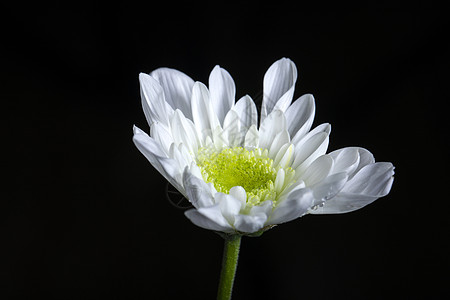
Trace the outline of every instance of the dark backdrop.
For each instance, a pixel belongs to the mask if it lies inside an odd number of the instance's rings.
[[[2,143],[2,194],[0,204],[0,298],[5,299],[117,299],[215,299],[222,252],[222,240],[217,234],[194,226],[165,197],[165,181],[132,144],[132,124],[148,130],[140,104],[138,74],[163,66],[179,69],[199,81],[206,82],[212,68],[218,63],[230,72],[235,79],[238,97],[248,94],[257,99],[261,98],[263,75],[272,62],[282,57],[290,57],[300,72],[295,97],[311,92],[316,98],[316,124],[331,122],[330,151],[347,146],[361,146],[371,150],[378,161],[391,161],[396,167],[396,178],[390,195],[363,209],[346,215],[308,216],[275,228],[259,238],[243,238],[233,299],[386,299],[395,295],[401,298],[441,299],[449,296],[448,191],[448,137],[447,118],[449,53],[448,40],[448,16],[442,11],[359,11],[355,12],[309,11],[300,6],[228,4],[180,7],[176,4],[144,6],[112,3],[108,5],[72,6],[2,7],[7,18],[2,27],[1,57]]]

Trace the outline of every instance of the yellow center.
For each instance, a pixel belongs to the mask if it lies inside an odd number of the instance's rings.
[[[274,189],[274,184],[277,174],[277,169],[274,168],[272,159],[267,156],[267,150],[257,149],[250,151],[240,147],[228,148],[217,152],[205,147],[198,150],[197,163],[201,170],[202,175],[205,181],[213,183],[218,192],[228,193],[231,188],[235,186],[240,186],[244,188],[247,194],[247,203],[256,205],[266,200],[270,200],[275,201],[277,194]]]

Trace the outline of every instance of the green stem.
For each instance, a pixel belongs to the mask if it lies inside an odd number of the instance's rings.
[[[218,291],[217,300],[227,300],[231,299],[233,284],[236,271],[241,240],[241,235],[231,235],[229,236],[225,236],[224,255],[223,253],[222,267]]]

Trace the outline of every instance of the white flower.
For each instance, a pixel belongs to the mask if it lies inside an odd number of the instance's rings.
[[[175,69],[161,68],[149,74],[140,74],[141,95],[144,113],[150,126],[150,136],[135,126],[133,140],[138,148],[158,171],[191,202],[194,207],[184,213],[194,224],[207,229],[228,233],[254,233],[308,214],[328,214],[349,212],[360,208],[389,193],[393,181],[394,167],[390,162],[376,162],[369,151],[356,147],[345,148],[326,154],[329,140],[330,124],[322,124],[311,130],[315,111],[314,97],[309,94],[302,96],[291,104],[297,77],[297,68],[291,60],[283,58],[273,64],[265,74],[263,82],[263,97],[259,128],[256,105],[249,95],[244,96],[235,103],[235,84],[229,73],[217,65],[209,76],[209,88]]]

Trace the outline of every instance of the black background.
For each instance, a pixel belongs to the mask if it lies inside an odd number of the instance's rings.
[[[308,216],[277,227],[260,237],[243,239],[233,299],[385,299],[394,295],[402,299],[442,299],[449,296],[449,197],[447,108],[449,71],[448,18],[445,12],[422,10],[413,12],[366,10],[352,12],[308,11],[300,6],[232,4],[188,5],[155,5],[111,4],[87,6],[2,7],[7,18],[2,27],[1,58],[2,171],[3,175],[0,206],[0,299],[123,299],[215,299],[222,253],[222,240],[218,235],[195,226],[165,198],[165,181],[137,150],[131,141],[133,124],[148,130],[140,104],[138,74],[164,66],[179,69],[195,79],[206,83],[211,70],[217,63],[228,70],[236,82],[238,98],[246,94],[261,100],[263,72],[280,57],[289,57],[296,63],[299,73],[295,97],[311,92],[316,98],[315,126],[326,121],[332,123],[329,151],[348,146],[361,146],[370,150],[378,161],[391,161],[396,167],[396,178],[390,195],[363,209],[346,215]]]

